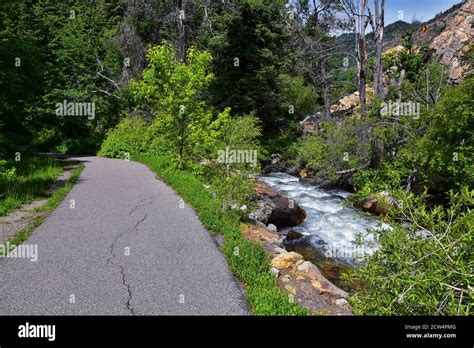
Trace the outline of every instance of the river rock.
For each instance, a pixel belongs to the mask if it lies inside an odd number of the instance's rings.
[[[335,304],[341,307],[345,307],[349,306],[349,304],[347,300],[343,298],[342,298],[335,300]]]
[[[295,252],[286,252],[278,255],[273,258],[271,262],[272,267],[273,267],[280,270],[289,268],[296,264],[297,261],[303,260],[303,256]]]
[[[293,166],[288,169],[287,169],[286,173],[293,176],[298,176],[298,174],[302,169],[301,165],[298,164]]]
[[[362,208],[365,211],[377,214],[386,214],[393,206],[395,202],[390,192],[388,191],[383,191],[371,196],[363,203]]]
[[[249,214],[248,218],[252,221],[259,221],[268,224],[274,224],[277,228],[297,226],[303,222],[306,217],[306,212],[294,201],[284,196],[266,184],[260,181],[256,181],[255,186],[258,195],[257,202],[257,209]]]
[[[291,241],[299,239],[304,236],[303,235],[303,234],[294,230],[290,230],[287,234],[286,237],[286,241]]]
[[[257,205],[256,209],[249,213],[248,217],[250,221],[251,221],[263,227],[266,227],[266,223],[269,219],[271,215],[272,211],[274,207],[271,201],[267,200],[262,200],[257,197],[256,200],[257,201]]]
[[[274,224],[270,224],[266,226],[266,229],[270,232],[275,233],[277,232],[277,228]]]
[[[287,227],[296,226],[300,224],[305,220],[306,216],[306,212],[295,202],[279,194],[276,196],[271,198],[272,202],[274,205],[270,216],[269,221],[279,227]]]
[[[285,163],[282,155],[278,153],[276,153],[271,155],[271,159],[270,163],[263,167],[263,172],[265,173],[280,172],[284,172],[285,170],[286,165]]]
[[[270,269],[270,273],[276,276],[277,278],[280,272],[277,268],[271,267]]]
[[[324,277],[321,273],[317,266],[308,261],[297,261],[296,264],[296,269],[294,269],[294,273],[297,278],[305,279],[305,278],[310,280],[313,287],[318,290],[320,294],[327,294],[334,297],[341,298],[348,298],[348,293],[333,284]]]

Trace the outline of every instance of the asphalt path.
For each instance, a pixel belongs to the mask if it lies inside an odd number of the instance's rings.
[[[178,195],[161,181],[145,166],[136,162],[95,157],[74,158],[84,163],[85,167],[76,184],[57,208],[31,235],[23,244],[33,253],[37,247],[37,260],[33,262],[31,257],[8,257],[0,260],[0,315],[246,315],[248,311],[244,297],[225,260],[208,231],[204,229],[193,210],[183,202]]]

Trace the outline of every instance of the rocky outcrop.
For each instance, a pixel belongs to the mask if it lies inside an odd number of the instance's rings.
[[[278,285],[287,293],[290,301],[297,303],[312,313],[316,314],[339,315],[352,315],[347,299],[348,293],[331,283],[319,270],[317,266],[310,262],[305,260],[302,255],[296,252],[288,252],[280,246],[282,242],[278,234],[268,231],[265,227],[254,225],[242,225],[242,232],[245,238],[256,244],[261,245],[271,258],[271,267],[269,272],[277,278]]]
[[[285,163],[282,155],[277,153],[271,155],[271,159],[270,163],[269,163],[263,167],[263,172],[266,173],[280,172],[284,172],[286,167],[286,163]]]
[[[246,238],[254,243],[262,245],[266,252],[273,257],[281,253],[286,252],[286,250],[281,247],[282,243],[278,234],[274,232],[269,231],[265,228],[261,226],[253,225],[249,225],[248,228],[243,228],[243,233]]]
[[[363,210],[371,213],[378,214],[387,214],[393,206],[395,202],[389,191],[383,191],[371,196],[363,202],[362,207]]]
[[[469,0],[457,11],[453,13],[444,20],[445,29],[430,43],[430,48],[434,49],[436,55],[443,64],[447,65],[450,69],[450,78],[455,81],[459,79],[468,66],[462,64],[462,56],[466,53],[473,41],[474,35],[474,30],[472,26],[474,18],[474,2]]]
[[[295,252],[284,252],[274,257],[271,262],[272,268],[278,271],[278,282],[281,287],[289,293],[294,300],[310,310],[311,312],[334,315],[350,315],[351,313],[347,300],[349,294],[331,283],[322,275],[317,266],[310,262],[303,259],[302,255]]]
[[[256,181],[255,186],[258,197],[257,198],[257,209],[249,214],[249,220],[256,222],[260,222],[266,224],[274,224],[279,228],[296,226],[302,223],[306,217],[306,213],[295,201],[284,196],[261,181]]]
[[[358,108],[359,104],[359,91],[354,92],[354,93],[347,95],[342,98],[336,103],[332,105],[330,110],[331,114],[331,118],[335,118],[353,114],[354,110]],[[298,133],[303,135],[312,134],[316,133],[319,127],[319,123],[324,120],[323,116],[321,112],[317,112],[316,114],[308,116],[300,122],[298,129]],[[368,101],[371,100],[374,92],[373,88],[370,86],[366,86],[366,96]]]
[[[353,93],[343,97],[335,104],[331,106],[331,115],[334,117],[339,117],[347,115],[352,114],[354,110],[359,106],[359,92],[357,91]],[[366,92],[367,100],[370,100],[374,92],[373,88],[369,86],[366,86]]]
[[[300,135],[303,134],[312,134],[316,132],[319,122],[321,122],[322,118],[322,116],[321,112],[317,112],[316,114],[307,116],[306,118],[301,121],[300,122],[297,130]]]

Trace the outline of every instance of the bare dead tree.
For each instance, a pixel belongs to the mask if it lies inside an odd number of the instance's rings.
[[[355,55],[357,61],[358,79],[359,102],[362,114],[366,114],[366,97],[367,63],[366,40],[366,30],[371,18],[368,14],[368,0],[340,0],[341,7],[348,17],[349,21],[352,25],[354,34],[355,50],[356,54]]]
[[[374,35],[374,40],[376,48],[375,59],[374,84],[374,91],[377,96],[379,96],[383,101],[384,97],[383,70],[382,61],[383,39],[384,33],[384,22],[385,0],[381,0],[381,2],[378,0],[374,0],[375,14],[375,19],[371,12],[370,7],[368,7],[369,19]]]
[[[177,47],[178,59],[184,62],[186,59],[186,55],[188,43],[188,29],[186,9],[186,5],[187,1],[185,0],[177,0],[176,7],[175,9],[176,13],[178,33]]]
[[[324,119],[329,119],[331,116],[331,102],[330,93],[332,72],[327,69],[329,59],[338,53],[341,46],[336,45],[334,41],[328,39],[329,32],[338,25],[334,9],[334,2],[321,0],[312,0],[312,5],[301,3],[294,8],[294,11],[284,14],[285,21],[288,29],[291,33],[296,35],[297,40],[295,49],[299,58],[297,68],[311,79],[313,85],[321,87],[324,109]]]

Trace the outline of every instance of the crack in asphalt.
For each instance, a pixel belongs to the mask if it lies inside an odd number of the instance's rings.
[[[151,205],[154,202],[150,201],[148,202],[146,202],[142,204],[139,204],[137,205],[128,212],[128,215],[132,215],[134,211],[135,212],[138,209],[145,206]],[[146,198],[140,201],[138,202],[140,203],[150,198]]]
[[[143,218],[136,223],[133,229],[133,230],[137,231],[138,230],[138,226],[147,218],[147,214],[145,214]]]
[[[183,242],[178,249],[176,253],[179,254],[182,249],[183,249],[185,245]]]
[[[130,286],[131,285],[126,282],[125,268],[123,266],[119,266],[121,270],[122,277],[122,281],[123,285],[127,288],[128,296],[128,298],[126,304],[127,309],[129,310],[132,315],[135,315],[135,311],[131,305],[132,293],[132,291]]]
[[[119,268],[121,273],[122,279],[122,284],[127,288],[128,297],[125,305],[128,311],[129,310],[132,315],[135,315],[135,311],[131,305],[132,296],[132,292],[130,284],[128,284],[126,280],[125,267],[121,265],[111,261],[112,259],[116,259],[116,256],[114,252],[115,246],[120,238],[129,233],[133,231],[137,231],[140,224],[146,219],[148,215],[146,213],[134,226],[131,231],[126,231],[122,233],[118,233],[111,244],[110,251],[111,256],[107,259],[107,263]],[[145,206],[151,204],[151,202],[147,203],[149,204],[144,204],[136,206],[132,211],[136,210],[140,207]]]

